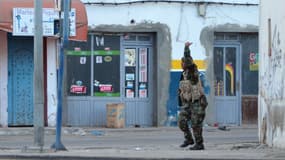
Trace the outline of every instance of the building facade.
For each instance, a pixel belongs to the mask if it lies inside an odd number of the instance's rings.
[[[34,101],[33,96],[34,82],[34,68],[38,66],[34,66],[34,38],[33,40],[34,17],[33,13],[34,9],[34,5],[33,0],[18,1],[0,0],[0,42],[1,40],[0,49],[0,96],[0,126],[33,126]],[[59,32],[55,22],[59,20],[59,12],[55,8],[54,0],[45,0],[43,3],[43,54],[43,73],[44,95],[44,113],[45,125],[55,126],[57,103],[57,71],[58,67],[57,56],[59,52],[59,37],[55,34]],[[70,7],[76,10],[72,13],[73,21],[73,34],[69,38],[78,41],[87,41],[87,19],[84,5],[78,0],[73,0]]]
[[[67,69],[65,94],[66,100],[64,120],[64,124],[70,126],[106,126],[106,104],[111,103],[125,103],[124,117],[127,126],[162,126],[175,119],[179,110],[177,102],[177,95],[178,81],[181,73],[180,60],[183,54],[184,42],[192,41],[191,51],[192,56],[199,68],[209,103],[207,110],[206,123],[213,124],[236,125],[257,123],[258,68],[258,0],[216,0],[198,1],[192,0],[166,1],[105,0],[100,2],[93,0],[81,0],[85,5],[87,13],[89,30],[89,38],[87,43],[71,43],[67,57]]]
[[[285,4],[284,1],[278,0],[274,3],[270,3],[265,0],[260,0],[260,27],[259,31],[260,35],[259,41],[260,59],[259,91],[259,132],[260,142],[268,144],[270,146],[282,148],[285,148],[284,141],[285,143],[285,135],[284,128],[285,120],[284,116],[285,110],[285,86],[284,88],[285,69],[283,64],[285,63],[284,42],[285,37],[282,29],[285,25],[285,14],[283,9],[281,6]]]
[[[136,126],[160,126],[167,125],[176,120],[178,109],[177,96],[178,81],[181,71],[180,63],[185,41],[192,41],[194,45],[191,46],[192,56],[198,66],[203,83],[209,102],[207,110],[206,123],[210,124],[237,125],[257,122],[258,68],[258,0],[212,0],[198,1],[194,0],[168,1],[106,0],[100,2],[93,0],[81,0],[84,5],[76,9],[76,34],[84,34],[87,21],[84,21],[85,9],[87,14],[89,30],[87,41],[83,42],[70,41],[65,58],[63,124],[67,126],[106,126],[106,119],[107,115],[106,106],[110,103],[123,103],[125,108],[123,116],[127,127]],[[12,14],[12,8],[23,7],[33,8],[30,6],[22,6],[13,1],[1,1],[0,28],[1,47],[0,80],[1,93],[0,106],[1,112],[0,117],[2,126],[31,126],[33,109],[31,105],[32,99],[25,99],[32,96],[32,82],[31,84],[33,66],[32,55],[33,51],[32,38],[28,36],[13,36],[12,17],[5,17]],[[58,42],[53,36],[46,36],[44,40],[45,110],[46,125],[54,126],[56,118],[57,94],[56,90]],[[44,1],[49,4],[46,8],[54,8],[54,0]],[[8,4],[11,6],[9,11],[2,7]],[[14,47],[18,43],[20,50]],[[23,124],[25,116],[28,122]]]

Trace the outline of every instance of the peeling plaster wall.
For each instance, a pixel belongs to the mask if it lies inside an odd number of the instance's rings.
[[[285,16],[284,9],[285,1],[281,0],[277,0],[272,3],[266,0],[260,0],[260,37],[259,41],[260,59],[259,64],[260,68],[259,77],[259,136],[260,142],[265,143],[271,146],[281,148],[285,148],[285,81],[284,83],[285,75],[285,30],[284,32],[285,24]],[[271,21],[270,23],[269,18]]]
[[[57,103],[57,59],[56,60],[57,53],[57,42],[56,40],[51,38],[47,38],[47,82],[47,105],[48,111],[47,115],[48,119],[48,126],[54,126],[56,125],[56,121]]]

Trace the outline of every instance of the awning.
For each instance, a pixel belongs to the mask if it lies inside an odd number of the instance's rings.
[[[0,0],[0,30],[2,30],[8,32],[12,32],[13,30],[13,17],[12,19],[13,13],[13,8],[34,8],[34,0]],[[76,36],[68,38],[71,40],[82,41],[86,41],[87,39],[88,25],[86,12],[84,4],[79,0],[71,0],[71,8],[75,8],[76,12]],[[43,0],[43,8],[54,8],[54,0]]]

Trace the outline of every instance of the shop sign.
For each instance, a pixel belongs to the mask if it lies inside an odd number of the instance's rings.
[[[70,92],[72,93],[79,94],[86,94],[87,87],[85,86],[72,85],[70,88]]]
[[[81,84],[84,83],[80,80],[79,80],[75,82],[77,83],[72,85],[71,84],[70,91],[71,93],[78,94],[86,94],[87,90],[87,87]]]
[[[99,86],[100,92],[112,92],[112,85],[110,84],[100,84]]]
[[[250,71],[258,71],[258,53],[250,53],[249,56],[249,67]]]
[[[34,34],[34,8],[13,8],[13,35],[18,36],[33,36]],[[43,29],[43,36],[52,36],[56,33],[54,33],[55,29],[54,22],[55,20],[59,19],[59,12],[52,8],[44,8],[43,11],[43,20],[42,18],[43,24],[42,23]],[[75,9],[72,9],[70,13],[70,36],[75,36],[76,34],[76,29],[75,24],[76,26],[75,19]]]

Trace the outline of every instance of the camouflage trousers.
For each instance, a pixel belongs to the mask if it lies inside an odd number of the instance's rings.
[[[205,117],[205,109],[201,107],[199,101],[192,102],[190,102],[185,105],[184,108],[181,109],[178,120],[178,125],[180,129],[184,134],[184,137],[186,141],[193,141],[193,137],[191,131],[189,127],[189,121],[191,125],[191,126],[195,141],[196,144],[203,144],[203,137],[202,133],[203,121]]]

